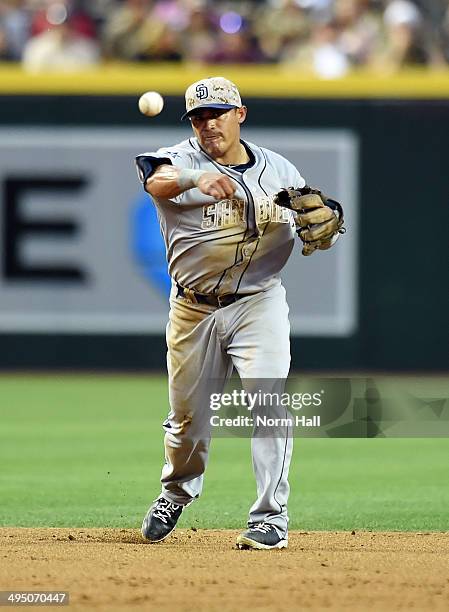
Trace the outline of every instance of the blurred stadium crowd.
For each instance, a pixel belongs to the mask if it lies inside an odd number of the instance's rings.
[[[229,0],[214,2],[206,0],[0,0],[0,61],[20,62],[28,70],[70,70],[93,66],[105,61],[227,63],[277,63],[289,70],[311,73],[323,78],[336,78],[344,75],[353,68],[364,67],[390,72],[413,66],[437,67],[449,64],[449,0]]]

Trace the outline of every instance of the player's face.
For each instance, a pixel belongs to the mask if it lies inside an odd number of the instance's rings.
[[[203,109],[198,109],[195,113],[190,116],[190,119],[194,133],[202,147],[212,158],[219,160],[224,160],[236,149],[240,146],[240,124],[245,120],[246,114],[246,106],[241,108],[226,110],[209,108]],[[228,163],[233,163],[231,159]]]

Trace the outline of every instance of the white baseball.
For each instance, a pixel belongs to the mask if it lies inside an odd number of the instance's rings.
[[[158,115],[161,111],[163,109],[164,103],[163,97],[157,92],[153,91],[150,91],[143,94],[139,99],[138,104],[140,112],[146,116],[151,117]]]

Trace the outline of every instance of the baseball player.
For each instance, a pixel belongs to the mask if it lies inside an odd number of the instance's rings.
[[[178,144],[135,157],[139,178],[155,202],[167,251],[168,267],[172,281],[169,321],[166,332],[170,412],[163,425],[165,432],[165,462],[161,475],[162,492],[149,508],[142,525],[143,538],[158,543],[172,532],[184,508],[201,495],[210,442],[210,395],[221,392],[234,367],[248,392],[263,381],[268,385],[287,379],[290,365],[288,306],[279,275],[293,248],[296,232],[303,241],[303,254],[330,247],[342,231],[343,213],[339,204],[307,186],[299,171],[281,155],[241,139],[239,131],[247,113],[235,84],[222,77],[210,77],[192,84],[186,91],[186,111],[182,118],[190,121],[194,136]],[[289,493],[288,474],[292,451],[292,433],[287,426],[274,436],[258,436],[255,428],[251,444],[253,466],[257,485],[257,498],[249,512],[248,529],[237,538],[238,548],[270,549],[287,547],[288,538],[287,502]]]

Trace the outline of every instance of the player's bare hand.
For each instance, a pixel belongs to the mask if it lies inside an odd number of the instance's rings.
[[[197,186],[203,194],[211,196],[218,200],[225,198],[229,198],[233,196],[237,187],[236,183],[229,177],[221,173],[205,172],[198,181]]]

